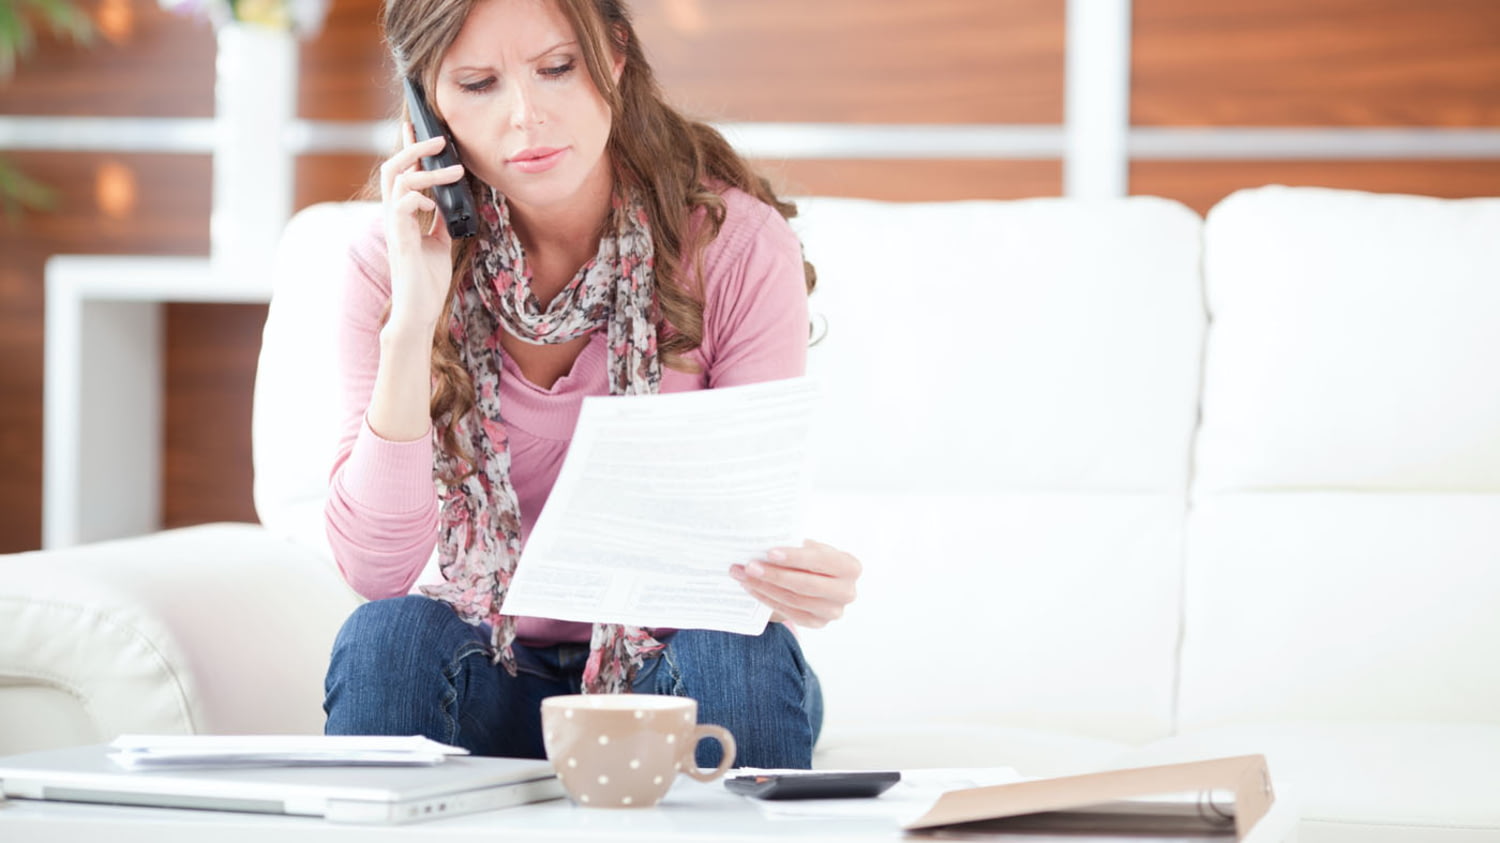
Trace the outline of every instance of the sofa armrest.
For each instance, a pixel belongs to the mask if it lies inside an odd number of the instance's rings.
[[[317,733],[322,729],[322,681],[333,637],[359,599],[344,585],[328,560],[250,524],[213,524],[57,551],[29,552],[0,557],[0,754],[49,747],[108,741],[123,733]]]

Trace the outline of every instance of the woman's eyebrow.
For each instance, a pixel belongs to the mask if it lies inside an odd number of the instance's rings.
[[[528,59],[528,62],[534,62],[559,49],[570,46],[576,46],[576,40],[570,40],[561,42],[547,48]]]
[[[528,63],[535,62],[548,55],[562,48],[577,45],[576,39],[557,43],[526,60]],[[478,70],[493,70],[494,65],[482,63],[476,63],[456,66],[450,69],[448,73],[454,73]]]

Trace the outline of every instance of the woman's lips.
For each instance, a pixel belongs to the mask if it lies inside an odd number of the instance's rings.
[[[567,150],[563,148],[558,149],[550,148],[535,148],[523,150],[510,158],[508,164],[523,173],[540,173],[551,169],[559,163]]]

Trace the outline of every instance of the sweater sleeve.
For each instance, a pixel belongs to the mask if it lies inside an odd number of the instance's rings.
[[[705,311],[703,353],[708,365],[708,388],[718,388],[794,377],[805,374],[809,336],[809,309],[801,243],[785,220],[772,208],[737,190],[725,193],[730,206],[724,227],[704,256]]]
[[[325,516],[327,534],[339,570],[354,591],[371,600],[408,593],[437,544],[437,500],[433,477],[433,443],[430,436],[408,442],[393,442],[377,436],[365,419],[380,359],[379,330],[390,293],[388,262],[382,232],[377,224],[351,247],[346,267],[337,331],[342,415],[341,435],[333,464]]]

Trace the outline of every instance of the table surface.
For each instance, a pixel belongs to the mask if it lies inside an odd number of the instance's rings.
[[[73,840],[108,840],[112,843],[163,843],[210,840],[214,843],[329,841],[422,841],[426,840],[627,841],[747,841],[882,841],[923,839],[902,833],[898,811],[855,799],[843,814],[797,815],[794,808],[767,806],[729,792],[718,782],[703,784],[682,777],[658,807],[641,809],[582,808],[565,799],[400,826],[339,825],[318,818],[73,804],[16,799],[0,803],[0,839],[10,843]],[[1246,840],[1255,843],[1295,840],[1296,813],[1281,798]],[[1087,838],[1044,835],[1007,835],[1003,839],[1084,843]],[[943,839],[975,839],[967,835],[949,834]],[[1175,837],[1170,843],[1182,843],[1187,838]]]

